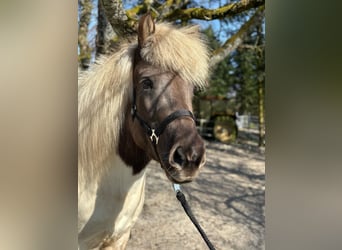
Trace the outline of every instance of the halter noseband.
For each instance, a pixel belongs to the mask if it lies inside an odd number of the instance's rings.
[[[162,134],[165,129],[170,123],[179,118],[185,117],[189,117],[195,121],[194,115],[191,111],[183,109],[182,110],[178,110],[172,113],[168,116],[160,123],[158,127],[154,128],[153,128],[145,121],[141,118],[137,112],[136,99],[135,89],[134,91],[133,89],[133,104],[131,110],[132,119],[137,118],[140,124],[145,130],[150,138],[151,142],[155,145],[157,145],[159,140],[160,135]]]

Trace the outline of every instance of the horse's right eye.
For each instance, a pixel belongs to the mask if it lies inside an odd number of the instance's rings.
[[[148,79],[145,79],[142,81],[143,89],[148,90],[148,89],[152,89],[153,87],[153,83],[150,79],[146,78]]]

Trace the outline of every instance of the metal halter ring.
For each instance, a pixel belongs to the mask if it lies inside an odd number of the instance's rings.
[[[155,141],[156,146],[158,144],[159,138],[155,133],[155,129],[151,129],[152,133],[150,137],[150,138],[153,143]]]

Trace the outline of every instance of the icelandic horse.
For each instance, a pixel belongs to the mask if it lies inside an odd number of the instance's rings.
[[[208,74],[208,52],[206,44],[196,25],[178,28],[166,23],[155,23],[149,13],[139,19],[137,41],[124,43],[113,55],[99,59],[93,67],[79,77],[78,94],[78,158],[78,241],[79,249],[125,249],[131,229],[142,210],[144,200],[145,178],[145,167],[152,159],[159,162],[167,177],[173,183],[191,182],[205,162],[205,144],[197,132],[192,110],[192,100],[194,88],[206,86]]]

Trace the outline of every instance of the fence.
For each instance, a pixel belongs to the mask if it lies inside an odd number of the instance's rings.
[[[238,129],[259,129],[259,123],[258,116],[242,115],[238,115],[236,121],[236,122]]]

